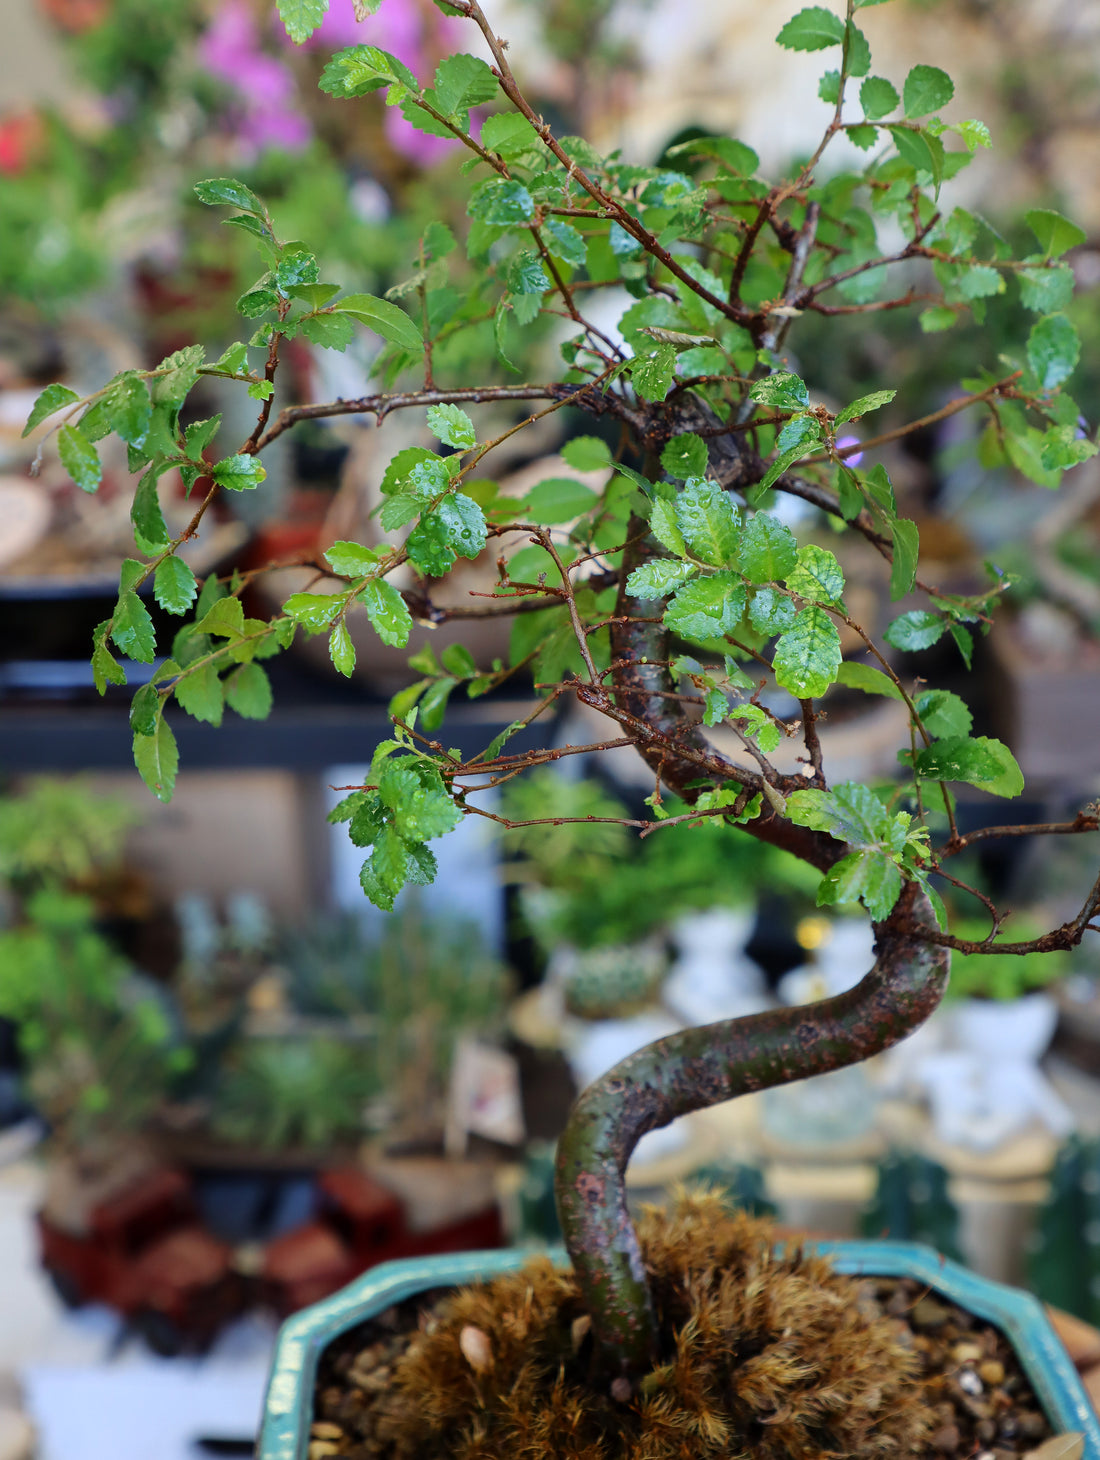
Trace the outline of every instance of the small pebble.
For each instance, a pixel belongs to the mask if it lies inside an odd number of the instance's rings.
[[[917,1326],[931,1328],[939,1327],[946,1323],[950,1316],[949,1310],[940,1303],[929,1297],[925,1296],[920,1299],[912,1309],[911,1319]]]
[[[997,1431],[996,1425],[992,1419],[983,1419],[976,1425],[976,1437],[981,1444],[989,1446],[995,1438]]]
[[[1028,1440],[1038,1439],[1045,1435],[1047,1428],[1047,1423],[1044,1417],[1036,1411],[1020,1410],[1017,1417],[1021,1434]]]
[[[982,1359],[983,1355],[980,1345],[967,1341],[958,1343],[952,1349],[952,1355],[956,1362],[960,1364],[975,1363]]]
[[[1005,1370],[1003,1365],[999,1360],[987,1359],[978,1366],[978,1373],[984,1383],[992,1387],[999,1386],[1005,1379]]]
[[[957,1375],[957,1382],[964,1393],[974,1397],[984,1392],[984,1387],[978,1375],[973,1369],[964,1367]]]
[[[339,1445],[327,1440],[313,1440],[308,1446],[308,1460],[324,1460],[328,1457],[339,1453]]]
[[[311,1437],[316,1440],[341,1440],[344,1433],[339,1425],[325,1421],[315,1421],[311,1427]]]
[[[953,1424],[943,1426],[934,1433],[931,1438],[931,1446],[939,1452],[946,1455],[952,1455],[956,1453],[959,1447],[960,1437],[958,1427]]]
[[[620,1375],[612,1381],[610,1388],[611,1397],[618,1403],[625,1403],[630,1399],[632,1392],[630,1380]]]

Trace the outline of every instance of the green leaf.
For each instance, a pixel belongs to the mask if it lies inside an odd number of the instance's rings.
[[[1067,424],[1049,428],[1043,437],[1043,448],[1040,460],[1043,467],[1053,470],[1069,469],[1097,454],[1097,443],[1079,435],[1076,424]]]
[[[302,317],[299,322],[300,331],[313,343],[322,348],[331,348],[343,353],[354,337],[354,326],[350,317],[340,313],[329,311],[324,313]],[[264,386],[271,386],[269,394],[274,392],[270,382],[265,381],[249,387],[249,394]]]
[[[473,678],[477,675],[477,665],[470,651],[462,645],[457,643],[453,643],[444,647],[440,655],[443,667],[452,675],[461,680]]]
[[[972,715],[964,701],[958,696],[948,691],[928,689],[916,696],[914,702],[918,713],[926,731],[934,738],[968,737],[972,726]]]
[[[419,93],[419,83],[411,71],[393,55],[377,47],[366,45],[355,45],[336,52],[325,66],[318,84],[321,90],[336,97],[347,99],[364,95],[397,81],[415,93]]]
[[[492,179],[480,184],[471,195],[467,210],[470,217],[483,223],[501,226],[529,223],[534,219],[535,205],[531,194],[523,184],[514,180]]]
[[[750,398],[760,404],[771,406],[781,410],[801,410],[807,408],[810,403],[807,387],[800,377],[789,372],[777,372],[753,384],[750,393]]]
[[[950,102],[954,94],[954,85],[947,73],[936,67],[922,64],[914,67],[909,72],[903,87],[903,101],[905,114],[908,119],[918,118],[939,110]]]
[[[706,473],[708,461],[708,450],[705,441],[695,433],[688,432],[677,435],[670,439],[661,453],[661,464],[667,473],[678,480],[685,481],[692,477],[702,477]]]
[[[797,562],[797,544],[789,528],[767,513],[757,512],[746,524],[740,546],[740,568],[752,583],[766,583],[785,580]]]
[[[652,504],[650,518],[650,528],[654,537],[671,552],[680,557],[685,556],[687,552],[686,543],[676,518],[673,504],[661,498],[656,498]]]
[[[580,436],[572,439],[563,446],[561,454],[568,465],[579,471],[586,472],[595,472],[611,467],[611,454],[607,445],[602,439],[592,436]]]
[[[698,476],[688,480],[675,499],[674,508],[677,522],[692,553],[705,563],[718,567],[730,564],[735,560],[740,534],[740,521],[728,494],[715,482]]]
[[[488,63],[477,56],[465,53],[456,53],[445,58],[436,70],[433,103],[447,116],[461,116],[471,107],[493,101],[498,96],[498,81]]]
[[[227,205],[237,207],[245,212],[259,216],[263,214],[263,206],[257,195],[244,184],[234,179],[221,178],[203,180],[195,184],[193,190],[202,203],[212,206]]]
[[[174,614],[184,614],[197,596],[198,588],[194,573],[188,564],[173,554],[161,560],[156,570],[154,580],[154,596],[161,607]]]
[[[847,26],[847,66],[848,74],[853,77],[865,77],[870,68],[871,60],[870,47],[865,35],[850,21]]]
[[[233,596],[225,596],[215,601],[195,626],[196,632],[234,639],[241,637],[245,632],[243,608],[240,598]]]
[[[123,654],[145,663],[152,663],[155,656],[155,631],[151,617],[136,592],[125,590],[120,593],[114,612],[111,636]]]
[[[773,666],[777,682],[797,698],[808,698],[822,695],[834,680],[841,660],[841,649],[838,631],[825,609],[809,606],[799,611],[791,628],[781,635],[775,647]]]
[[[378,553],[360,543],[344,540],[335,542],[325,551],[324,556],[335,573],[350,577],[362,577],[370,573],[378,561]]]
[[[801,597],[835,603],[841,598],[844,588],[844,576],[836,557],[828,550],[811,543],[798,549],[796,565],[786,576],[787,587]]]
[[[463,493],[457,492],[444,497],[432,515],[443,527],[447,544],[459,555],[471,559],[476,558],[484,547],[487,539],[487,524],[482,509],[474,500]]]
[[[664,623],[675,632],[693,639],[708,639],[719,638],[739,628],[745,607],[745,588],[739,577],[729,572],[721,572],[692,580],[679,589],[664,615]]]
[[[797,607],[791,598],[773,588],[760,588],[754,592],[749,609],[750,622],[757,631],[770,636],[784,632],[792,626],[797,615]]]
[[[672,387],[676,364],[676,350],[674,345],[662,342],[651,355],[644,357],[635,357],[631,371],[631,380],[637,393],[642,399],[654,402],[663,401]]]
[[[160,714],[161,698],[156,685],[150,682],[140,687],[133,697],[129,717],[130,727],[137,734],[149,735],[155,733],[157,722]]]
[[[837,674],[837,682],[847,687],[854,688],[866,693],[875,694],[901,701],[903,697],[901,690],[884,672],[870,665],[854,662],[846,662],[841,664]]]
[[[889,81],[877,76],[871,76],[864,80],[860,89],[860,101],[864,114],[871,122],[886,116],[898,106],[900,99],[896,90]]]
[[[266,478],[266,470],[256,457],[252,455],[237,454],[222,460],[210,468],[208,473],[213,480],[224,488],[235,491],[255,489]]]
[[[388,532],[409,522],[419,515],[425,505],[424,500],[413,493],[399,493],[389,497],[384,501],[380,515],[380,523],[383,530]]]
[[[859,783],[845,782],[826,792],[810,788],[796,790],[787,799],[788,815],[795,824],[825,832],[836,839],[858,848],[878,847],[887,835],[889,816],[883,804],[868,787]]]
[[[599,500],[593,491],[573,478],[551,478],[534,486],[516,509],[517,517],[529,518],[535,522],[547,525],[569,522],[591,510]]]
[[[177,681],[174,691],[176,700],[184,711],[199,720],[218,726],[222,723],[225,695],[216,665],[211,661],[184,673]]]
[[[444,721],[447,704],[451,694],[458,682],[454,677],[449,676],[438,680],[428,687],[419,703],[419,724],[426,730],[430,732],[440,729]]]
[[[328,8],[328,0],[277,0],[277,8],[288,35],[297,45],[307,40],[320,25]]]
[[[405,548],[409,560],[425,577],[443,577],[455,562],[456,554],[449,541],[446,525],[436,513],[425,513],[406,539]]]
[[[150,423],[152,410],[149,394],[143,382],[131,375],[124,375],[91,406],[81,419],[80,430],[90,440],[99,440],[113,430],[128,444],[139,447],[145,442]]]
[[[423,353],[423,341],[420,331],[409,316],[395,304],[365,293],[348,295],[331,307],[335,310],[352,316],[381,336],[408,353],[415,355]]]
[[[167,546],[170,540],[162,512],[156,486],[157,479],[165,468],[150,467],[141,478],[135,492],[131,508],[131,518],[139,544],[145,551],[156,552]]]
[[[357,597],[365,606],[373,627],[383,642],[391,646],[402,647],[407,643],[412,624],[411,616],[400,593],[389,583],[381,579],[372,579],[366,583]]]
[[[461,450],[468,450],[477,445],[477,436],[474,424],[466,412],[452,404],[440,404],[429,408],[427,414],[427,424],[440,441]]]
[[[919,316],[919,323],[923,333],[937,333],[953,327],[958,321],[959,315],[955,310],[947,306],[933,306],[921,312]]]
[[[181,406],[197,380],[205,358],[204,348],[200,345],[192,345],[173,352],[159,363],[156,369],[160,374],[150,383],[154,405]]]
[[[338,671],[349,678],[354,670],[356,659],[356,651],[349,632],[343,621],[338,621],[333,628],[329,640],[329,651],[332,662]]]
[[[277,292],[267,285],[271,274],[265,274],[262,280],[238,297],[235,308],[242,316],[249,319],[255,319],[278,306],[279,300]]]
[[[916,651],[929,647],[938,641],[948,625],[942,616],[929,610],[912,610],[893,620],[884,632],[883,636],[887,643],[899,650]]]
[[[162,714],[158,721],[155,732],[149,735],[139,734],[134,737],[133,753],[136,766],[146,785],[161,802],[169,802],[172,796],[178,769],[178,750],[173,732]]]
[[[844,42],[845,24],[837,15],[821,6],[811,6],[799,12],[783,26],[776,39],[779,46],[798,51],[816,51]]]
[[[856,400],[843,409],[835,418],[835,425],[839,426],[860,417],[890,402],[895,398],[898,391],[892,389],[873,392]]]
[[[202,454],[214,439],[220,426],[222,418],[220,413],[212,418],[194,422],[187,426],[184,433],[184,452],[190,459],[198,463],[202,463]]]
[[[914,763],[918,775],[929,780],[963,781],[989,793],[1004,797],[1014,797],[1024,789],[1024,777],[1010,750],[998,740],[985,737],[949,737],[937,741],[931,746],[918,751]]]
[[[973,635],[962,625],[951,621],[949,628],[952,636],[968,670],[971,668],[973,648]]]
[[[969,301],[997,296],[1005,291],[1006,286],[1003,274],[991,265],[973,264],[966,267],[957,280],[956,287],[958,295]]]
[[[627,592],[635,597],[650,600],[661,599],[696,575],[697,570],[691,564],[664,559],[658,559],[649,562],[634,570],[627,579]]]
[[[1046,209],[1034,209],[1025,214],[1025,222],[1034,234],[1047,257],[1059,257],[1069,249],[1078,246],[1086,241],[1086,232],[1054,210]]]
[[[888,915],[896,903],[902,887],[902,877],[897,865],[886,853],[879,851],[862,851],[849,854],[836,863],[823,877],[817,892],[817,905],[848,904],[861,901],[875,921],[880,921]]]
[[[95,687],[101,696],[105,693],[108,682],[118,685],[125,685],[126,681],[125,671],[106,647],[106,635],[110,625],[110,619],[98,625],[94,635],[91,662]]]
[[[507,160],[538,148],[540,144],[536,132],[527,118],[516,112],[505,112],[486,118],[482,125],[480,140],[483,147],[496,152]]]
[[[426,787],[420,787],[411,793],[400,796],[395,805],[395,826],[401,837],[414,841],[428,841],[451,831],[463,820],[463,813],[446,792]]]
[[[912,590],[915,581],[919,555],[919,535],[917,526],[914,522],[904,519],[896,519],[890,524],[893,544],[893,559],[890,582],[890,596],[893,601],[899,600]]]
[[[415,885],[431,885],[435,880],[438,870],[438,863],[432,851],[422,843],[406,843],[408,858],[406,871],[408,881]]]
[[[584,238],[577,229],[563,220],[555,218],[549,218],[544,221],[542,228],[545,243],[549,252],[570,266],[576,268],[582,267],[586,261],[586,248]]]
[[[508,288],[514,295],[541,297],[551,286],[551,281],[537,253],[527,250],[516,254],[510,264],[508,272]],[[534,318],[536,312],[535,303],[524,306],[530,308],[530,317]]]
[[[311,632],[319,632],[329,627],[344,602],[342,595],[323,595],[304,593],[294,593],[283,603],[283,612]]]
[[[79,401],[80,397],[70,389],[57,382],[47,386],[37,398],[22,432],[24,439],[42,421],[62,407]]]
[[[225,679],[224,684],[226,702],[236,713],[245,718],[258,720],[267,718],[272,706],[273,698],[270,682],[265,670],[259,664],[247,663],[241,665]]]
[[[76,426],[63,425],[57,435],[59,455],[63,465],[76,485],[86,492],[94,492],[102,480],[102,467],[95,448]]]
[[[1027,345],[1028,363],[1044,390],[1054,389],[1072,374],[1080,354],[1080,342],[1076,329],[1065,314],[1056,313],[1040,317],[1031,328]]]
[[[1072,299],[1075,286],[1073,270],[1067,265],[1063,264],[1053,267],[1022,268],[1017,272],[1021,301],[1025,308],[1037,313],[1050,313],[1063,309]]]

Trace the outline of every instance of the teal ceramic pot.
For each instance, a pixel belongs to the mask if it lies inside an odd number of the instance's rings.
[[[521,1266],[533,1254],[523,1250],[446,1255],[395,1261],[379,1265],[330,1298],[293,1315],[280,1330],[270,1376],[257,1455],[259,1460],[307,1460],[315,1378],[320,1354],[333,1339],[395,1303],[430,1289],[470,1284]],[[919,1281],[978,1316],[997,1325],[1011,1343],[1055,1431],[1082,1431],[1085,1436],[1084,1460],[1100,1460],[1100,1426],[1074,1367],[1035,1296],[981,1277],[919,1244],[885,1241],[837,1241],[814,1244],[819,1251],[831,1256],[838,1271],[856,1275],[909,1277]],[[564,1254],[558,1248],[549,1254],[564,1263]]]

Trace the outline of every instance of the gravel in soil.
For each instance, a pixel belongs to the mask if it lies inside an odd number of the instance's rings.
[[[910,1279],[867,1279],[859,1285],[859,1303],[898,1320],[921,1358],[925,1391],[935,1420],[923,1460],[949,1460],[955,1456],[976,1460],[1008,1460],[1031,1453],[1053,1432],[1007,1339],[995,1326],[957,1307],[941,1295]],[[345,1457],[349,1460],[384,1460],[385,1451],[373,1437],[372,1411],[418,1327],[431,1322],[432,1294],[420,1294],[340,1336],[322,1353],[315,1390],[315,1415],[308,1452],[309,1460]]]

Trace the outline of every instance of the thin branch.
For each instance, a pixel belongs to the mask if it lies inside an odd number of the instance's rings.
[[[1094,807],[1079,812],[1073,822],[1006,825],[978,828],[947,843],[937,852],[940,857],[953,856],[967,849],[975,842],[992,839],[1036,835],[1067,835],[1100,830],[1100,815]]]

